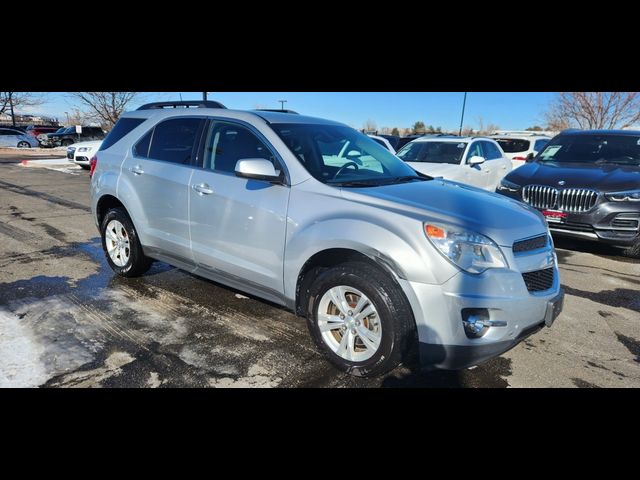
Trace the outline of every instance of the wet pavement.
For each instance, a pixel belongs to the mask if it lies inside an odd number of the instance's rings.
[[[0,386],[91,387],[326,387],[640,387],[640,260],[624,258],[617,249],[581,242],[557,240],[562,279],[567,292],[564,312],[552,328],[543,330],[504,355],[475,368],[458,372],[414,373],[404,366],[379,379],[356,379],[337,371],[319,355],[312,343],[303,320],[281,308],[158,262],[142,278],[126,279],[115,276],[106,263],[96,229],[89,211],[88,176],[5,164],[0,166]]]

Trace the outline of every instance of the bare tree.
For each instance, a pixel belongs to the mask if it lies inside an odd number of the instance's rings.
[[[577,127],[583,129],[604,129],[625,128],[635,124],[640,120],[640,97],[639,92],[560,92],[551,105],[545,116],[549,130],[560,130],[571,127]]]
[[[41,105],[43,103],[43,99],[41,95],[35,92],[0,92],[0,114],[10,111],[11,103],[13,104],[14,111],[25,107]]]
[[[364,123],[364,127],[363,127],[365,131],[376,131],[377,129],[377,123],[373,120],[369,119]]]
[[[119,118],[125,111],[128,105],[136,96],[139,92],[71,92],[70,96],[80,101],[83,106],[87,107],[87,116],[96,120],[109,129],[112,128]]]

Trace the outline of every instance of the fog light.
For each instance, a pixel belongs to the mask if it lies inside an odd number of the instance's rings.
[[[467,308],[462,310],[462,321],[467,338],[479,338],[485,335],[491,325],[489,313],[488,309]]]

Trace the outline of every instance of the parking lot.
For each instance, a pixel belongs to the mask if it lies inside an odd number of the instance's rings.
[[[358,379],[336,371],[314,348],[303,320],[286,310],[194,276],[159,262],[144,276],[133,280],[116,277],[107,265],[89,209],[88,176],[86,171],[49,168],[30,168],[19,165],[20,155],[0,157],[0,386],[76,387],[81,386],[156,387],[328,387],[341,386],[376,387],[640,387],[640,260],[622,257],[616,249],[584,242],[556,238],[562,281],[567,294],[564,311],[552,328],[543,330],[507,353],[473,369],[456,372],[415,373],[402,367],[378,379]]]

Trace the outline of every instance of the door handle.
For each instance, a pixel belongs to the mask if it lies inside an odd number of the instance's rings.
[[[140,166],[136,165],[136,166],[129,168],[129,171],[133,173],[135,175],[142,175],[144,172]]]
[[[192,185],[192,189],[200,195],[208,195],[213,194],[213,190],[210,188],[208,184],[204,183],[200,184],[196,184]]]

